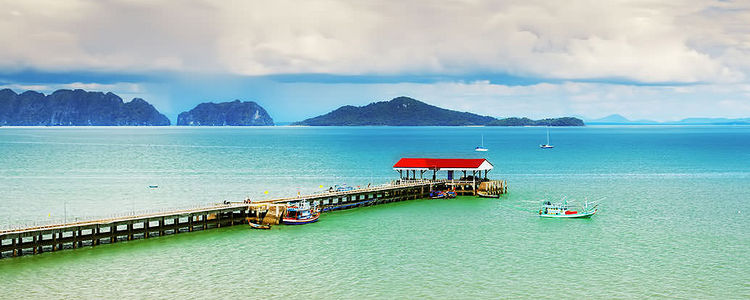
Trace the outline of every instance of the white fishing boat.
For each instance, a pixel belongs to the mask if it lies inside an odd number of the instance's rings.
[[[548,125],[546,134],[547,136],[547,140],[546,144],[544,144],[540,145],[540,148],[545,149],[554,148],[554,146],[550,144],[549,137],[549,127]]]
[[[598,212],[598,202],[591,202],[585,201],[582,206],[574,210],[564,197],[560,203],[554,203],[544,200],[539,211],[539,216],[547,218],[589,218]]]
[[[483,136],[482,134],[482,139],[481,146],[477,146],[475,149],[475,151],[481,152],[485,152],[488,151],[488,148],[485,148],[483,142]]]

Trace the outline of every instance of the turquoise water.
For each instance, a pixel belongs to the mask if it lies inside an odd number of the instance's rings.
[[[399,157],[487,157],[496,167],[490,177],[508,180],[511,193],[500,199],[417,200],[325,214],[318,223],[298,227],[278,226],[269,231],[254,231],[241,226],[62,252],[0,260],[1,298],[146,298],[204,297],[223,298],[260,296],[322,298],[574,298],[750,298],[750,127],[644,127],[553,128],[551,134],[555,150],[537,149],[545,138],[544,128],[319,128],[297,127],[240,128],[0,128],[0,225],[92,217],[133,210],[181,207],[225,200],[288,196],[319,191],[319,185],[383,183],[398,177],[391,167]],[[533,216],[541,198],[558,199],[563,195],[573,199],[606,197],[599,214],[589,220],[547,220]],[[473,152],[483,133],[488,153]]]

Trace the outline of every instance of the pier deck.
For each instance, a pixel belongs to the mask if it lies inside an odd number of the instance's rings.
[[[320,206],[324,212],[335,210],[422,198],[426,197],[432,189],[441,189],[454,188],[464,194],[476,192],[477,185],[474,181],[434,180],[401,180],[390,184],[338,192],[327,192],[303,196],[253,201],[249,203],[245,202],[233,202],[226,204],[218,204],[192,208],[99,219],[7,229],[0,231],[0,258],[11,256],[18,256],[90,246],[165,235],[241,224],[245,224],[245,218],[255,215],[254,207],[265,204],[279,205],[291,202],[305,201]],[[507,192],[507,186],[501,182],[505,189],[500,192]]]

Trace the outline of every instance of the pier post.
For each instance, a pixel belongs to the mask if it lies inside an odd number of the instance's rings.
[[[230,214],[230,226],[234,226],[234,211],[231,211]]]
[[[144,234],[144,239],[149,238],[149,223],[151,223],[147,220],[143,222]]]
[[[160,231],[159,232],[159,236],[164,236],[165,231],[164,229],[165,223],[165,219],[163,216],[159,222]]]
[[[92,236],[92,245],[95,246],[99,245],[100,243],[100,233],[101,233],[99,224],[97,224],[95,228],[95,233],[93,238]]]
[[[179,225],[179,217],[173,219],[173,234],[175,234],[179,233],[180,226]]]
[[[37,245],[38,247],[37,236],[35,235],[31,238],[33,238],[33,254],[37,254]]]
[[[58,233],[58,239],[61,241],[62,241],[63,237],[63,231],[61,228]],[[63,250],[63,243],[61,242],[59,244],[58,242],[58,250]]]
[[[128,241],[133,239],[133,221],[130,221],[127,225],[127,229],[128,233],[127,238]]]
[[[74,230],[71,231],[73,240],[72,246],[74,250],[75,249],[77,248],[77,231],[75,230]]]
[[[78,228],[78,246],[79,248],[82,247],[83,243],[82,236],[82,230],[79,226]]]
[[[205,230],[207,229],[207,214],[203,214],[202,216],[203,222],[202,229]]]
[[[14,256],[23,256],[23,239],[19,234],[18,241],[16,248],[17,247],[14,251],[17,254]]]
[[[12,238],[11,240],[11,244],[12,250],[13,248],[12,255],[13,257],[17,256],[16,242],[16,238]]]
[[[188,218],[188,222],[189,228],[188,226],[188,231],[191,232],[193,231],[193,220],[194,216],[191,214]]]
[[[110,226],[110,243],[116,243],[117,241],[117,226],[113,224],[113,225]]]

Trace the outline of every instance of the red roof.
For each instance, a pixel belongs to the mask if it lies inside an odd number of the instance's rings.
[[[401,158],[392,168],[417,168],[440,169],[446,168],[465,169],[472,169],[479,168],[487,159],[446,159],[424,158]]]

